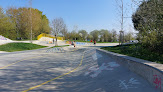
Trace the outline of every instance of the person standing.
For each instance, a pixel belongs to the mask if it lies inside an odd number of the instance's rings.
[[[96,41],[94,39],[94,45],[96,45]]]
[[[54,43],[54,37],[53,39],[53,45]]]
[[[74,40],[74,42],[74,48],[76,45]]]

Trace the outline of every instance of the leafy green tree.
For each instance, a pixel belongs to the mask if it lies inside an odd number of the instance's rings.
[[[69,32],[67,32],[65,36],[66,41],[67,40],[70,40],[71,38],[71,33]]]
[[[92,35],[93,39],[94,40],[98,41],[99,35],[99,31],[97,30],[93,30],[95,31],[90,32],[90,35]]]
[[[117,40],[117,33],[115,29],[112,29],[111,33],[112,35],[112,42],[118,41]]]
[[[151,51],[155,51],[161,54],[163,53],[163,51],[160,49],[163,49],[163,33],[162,29],[163,29],[162,27],[163,23],[163,7],[162,9],[163,4],[163,0],[146,0],[148,1],[143,1],[142,3],[134,14],[133,13],[132,20],[134,24],[134,28],[139,32],[138,36],[139,35],[140,42],[144,45],[142,46],[149,48]]]
[[[106,30],[103,29],[99,31],[100,37],[100,41],[103,42],[108,42],[110,33],[108,32],[110,31]]]
[[[93,36],[89,34],[87,36],[87,40],[92,40],[93,38]]]
[[[79,34],[74,30],[70,33],[71,36],[71,40],[79,40],[81,38]]]
[[[15,33],[14,23],[12,23],[9,17],[8,18],[1,7],[0,10],[0,35],[2,35],[8,38],[13,39],[14,39],[16,32]]]
[[[79,34],[82,38],[84,41],[85,41],[88,34],[86,30],[81,30],[78,32]],[[80,34],[81,34],[82,35],[80,35]]]
[[[41,22],[40,31],[40,35],[41,33],[45,33],[49,34],[50,32],[49,20],[48,19],[45,14],[44,16],[41,11],[37,10],[40,12],[41,16]]]
[[[125,42],[129,42],[130,40],[134,40],[133,33],[131,32],[129,32],[125,34],[124,37]]]
[[[11,19],[11,22],[15,24],[16,36],[19,37],[26,39],[29,39],[30,37],[31,28],[32,28],[33,38],[35,38],[41,33],[49,33],[50,31],[49,22],[46,16],[42,14],[42,12],[37,9],[32,8],[30,12],[30,8],[17,8],[11,7],[9,8],[8,8],[6,12],[7,16]]]

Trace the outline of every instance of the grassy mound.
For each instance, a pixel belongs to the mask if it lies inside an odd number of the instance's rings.
[[[155,52],[148,50],[150,49],[144,48],[142,48],[144,47],[140,45],[142,44],[132,44],[130,45],[123,45],[121,46],[107,47],[100,48],[102,49],[117,53],[118,53],[130,56],[142,59],[151,61],[159,63],[162,63],[163,65],[163,55],[161,55]]]
[[[46,47],[47,46],[43,46],[30,43],[7,43],[9,44],[0,45],[0,51],[4,51],[11,52],[17,51],[30,50],[42,48]]]

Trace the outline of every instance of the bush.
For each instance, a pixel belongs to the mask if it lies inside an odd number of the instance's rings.
[[[145,47],[141,44],[133,44],[131,45],[126,45],[111,47],[103,47],[102,49],[117,53],[124,54],[130,56],[136,57],[142,59],[151,61],[159,63],[163,63],[163,54],[160,55],[159,53],[153,52],[148,48],[143,48]]]

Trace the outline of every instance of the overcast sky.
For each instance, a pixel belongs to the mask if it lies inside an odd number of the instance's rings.
[[[88,32],[92,31],[96,29],[98,30],[103,29],[109,29],[107,30],[116,29],[118,33],[119,29],[120,31],[120,22],[119,22],[121,18],[120,13],[119,13],[117,4],[115,0],[32,0],[32,7],[35,8],[36,8],[43,12],[48,18],[51,23],[52,19],[59,17],[62,17],[67,25],[69,31],[72,31],[74,27],[74,25],[77,25],[78,26],[78,30],[83,29],[88,31]],[[17,7],[29,7],[29,3],[27,2],[30,0],[0,0],[0,6],[5,9],[8,7],[12,6]],[[131,16],[135,9],[131,2],[133,0],[124,0],[124,13],[126,17],[131,17]],[[124,29],[126,32],[130,30],[132,30],[133,31],[131,18],[125,18],[124,24]]]

